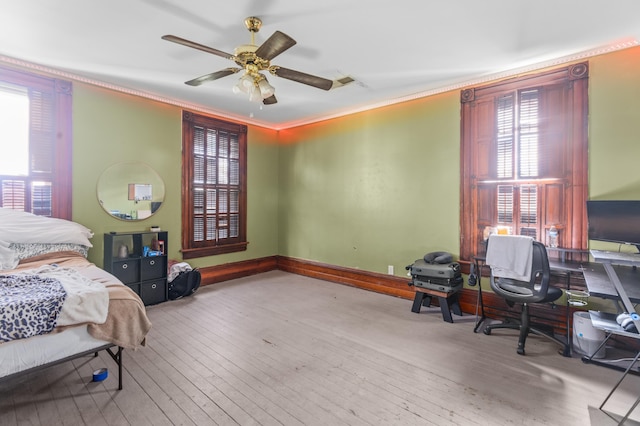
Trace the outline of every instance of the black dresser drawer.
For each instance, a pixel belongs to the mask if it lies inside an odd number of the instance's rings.
[[[143,257],[141,260],[141,275],[140,280],[143,281],[155,279],[164,277],[167,273],[167,260],[166,256],[153,256],[151,257]]]
[[[134,259],[118,261],[113,262],[113,270],[110,272],[119,279],[126,284],[132,283],[139,282],[139,264],[138,260]]]
[[[127,284],[127,288],[128,287],[134,291],[139,297],[140,295],[140,284],[138,283],[134,283],[132,284]]]
[[[159,303],[166,301],[166,279],[163,278],[155,280],[142,282],[140,285],[140,296],[142,300],[145,305],[151,305]]]

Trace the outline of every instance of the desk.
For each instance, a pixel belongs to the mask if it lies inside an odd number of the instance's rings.
[[[546,246],[547,253],[554,252],[559,254],[559,258],[558,263],[564,264],[569,263],[580,264],[585,262],[566,261],[567,254],[573,256],[574,254],[579,255],[584,259],[586,259],[588,254],[588,250],[579,249],[575,249],[556,247],[550,247]],[[554,261],[550,258],[550,264]]]
[[[622,302],[615,285],[611,280],[604,264],[594,262],[587,265],[583,270],[586,285],[590,295],[601,298],[616,301],[619,313],[627,310]],[[607,265],[616,276],[626,296],[632,304],[640,303],[640,271],[633,266],[608,264]],[[640,338],[638,334],[624,331],[616,321],[617,314],[592,311],[589,311],[593,327],[605,331],[606,337],[594,353],[601,349],[614,334],[633,338]],[[614,364],[599,361],[591,356],[582,356],[583,362],[590,363],[616,370],[624,371],[624,368]],[[631,374],[638,374],[634,371],[630,370]]]
[[[591,295],[602,298],[620,300],[618,293],[606,270],[604,265],[599,263],[590,263],[588,267],[584,268],[583,273],[587,287]],[[631,302],[635,304],[640,302],[640,269],[633,266],[619,265],[612,265],[612,267]]]
[[[592,250],[591,253],[597,263],[602,263],[598,267],[594,267],[585,272],[585,280],[589,291],[602,297],[616,300],[622,303],[622,309],[629,313],[638,330],[640,330],[640,316],[636,313],[634,304],[640,303],[640,272],[637,268],[640,264],[640,256],[636,254]],[[640,334],[625,331],[615,320],[612,314],[603,314],[599,312],[589,311],[594,327],[604,330],[606,334],[606,338],[596,350],[596,354],[606,342],[614,334],[640,339]],[[599,407],[602,412],[604,406],[640,358],[640,350],[616,384]],[[618,424],[623,424],[632,412],[640,402],[639,396]],[[583,357],[584,362],[594,362],[592,357]]]

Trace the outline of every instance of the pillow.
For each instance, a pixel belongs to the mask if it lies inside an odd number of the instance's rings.
[[[88,238],[93,238],[93,232],[84,226],[74,222],[66,220],[35,215],[26,212],[4,208],[0,208],[0,241],[11,243],[70,243],[83,245],[89,247],[93,247]]]
[[[56,243],[52,244],[46,243],[11,243],[8,247],[15,252],[18,261],[40,255],[56,252],[72,251],[81,254],[85,259],[88,255],[88,247],[82,245],[71,243]]]

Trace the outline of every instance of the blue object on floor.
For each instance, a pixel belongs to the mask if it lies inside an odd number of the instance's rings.
[[[106,368],[100,368],[102,369],[95,370],[93,373],[93,381],[96,382],[100,382],[104,380],[108,377],[108,369]]]

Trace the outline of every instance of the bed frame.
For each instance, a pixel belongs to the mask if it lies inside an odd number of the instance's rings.
[[[92,354],[92,352],[96,358],[98,356],[98,352],[105,350],[117,364],[118,368],[118,390],[123,390],[122,381],[122,362],[123,348],[117,345],[117,350],[113,349],[116,345],[109,343],[105,344],[105,345],[62,358],[58,360],[50,362],[11,374],[0,378],[0,383],[10,379],[46,369],[46,368],[66,362],[75,359]]]

